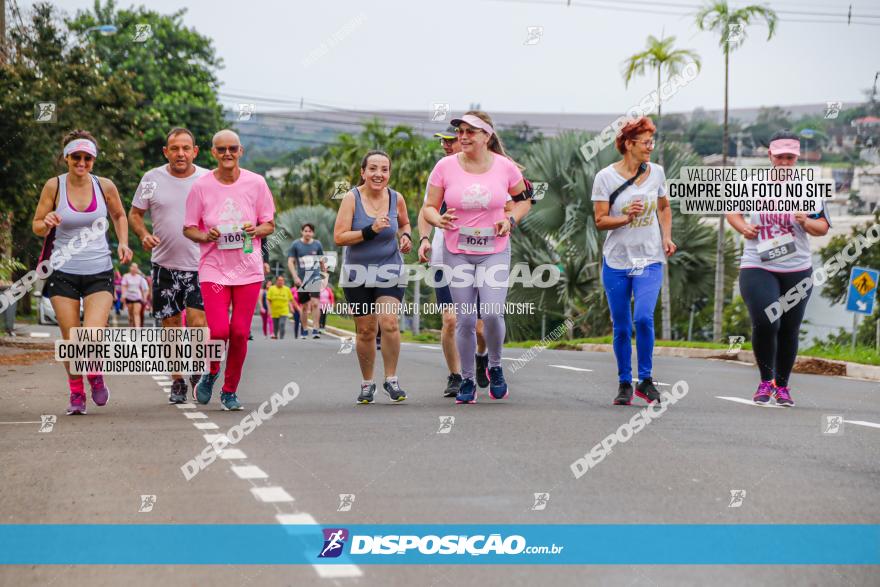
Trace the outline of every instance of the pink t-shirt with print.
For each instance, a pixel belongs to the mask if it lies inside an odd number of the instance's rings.
[[[242,168],[240,177],[232,184],[223,184],[216,179],[213,172],[208,173],[196,180],[187,198],[184,227],[193,226],[204,232],[220,225],[251,223],[255,226],[273,219],[275,210],[273,197],[264,177]],[[243,285],[262,281],[264,277],[260,238],[253,240],[253,252],[245,254],[242,248],[222,250],[218,248],[218,242],[200,243],[199,281],[227,285]]]
[[[447,250],[453,253],[480,254],[488,254],[502,252],[507,245],[509,234],[502,237],[494,236],[494,245],[491,250],[463,250],[459,248],[461,228],[481,230],[484,234],[487,229],[494,235],[494,223],[505,219],[504,207],[510,198],[509,189],[521,181],[523,177],[518,167],[506,157],[493,153],[494,161],[488,172],[481,174],[467,173],[460,165],[457,154],[445,157],[437,163],[429,179],[430,184],[444,189],[444,200],[448,208],[453,208],[458,219],[454,223],[460,228],[443,231]]]

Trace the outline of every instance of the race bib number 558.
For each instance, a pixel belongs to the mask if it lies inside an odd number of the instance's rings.
[[[791,234],[786,234],[764,241],[758,244],[757,251],[762,262],[776,262],[789,257],[796,253],[794,239]]]

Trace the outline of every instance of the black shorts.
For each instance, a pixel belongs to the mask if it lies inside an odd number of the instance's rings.
[[[317,295],[313,293],[301,291],[297,290],[297,300],[300,304],[304,304]]]
[[[453,302],[449,285],[448,280],[444,278],[444,270],[440,267],[433,267],[432,284],[436,284],[445,283],[445,285],[438,285],[434,288],[437,301],[438,304],[451,305]]]
[[[359,317],[377,313],[373,307],[378,297],[389,296],[401,301],[405,291],[405,287],[373,287],[361,285],[359,286],[353,286],[343,287],[343,291],[347,304],[349,304],[349,314]]]
[[[205,310],[200,289],[197,271],[190,271],[170,269],[154,264],[152,268],[153,290],[152,295],[153,313],[155,318],[160,320],[178,315],[187,308]]]
[[[112,269],[98,274],[81,275],[68,273],[61,271],[55,271],[49,276],[42,294],[49,298],[57,296],[78,300],[93,294],[105,291],[114,296],[114,274]]]

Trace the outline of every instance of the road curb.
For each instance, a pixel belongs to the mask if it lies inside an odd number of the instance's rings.
[[[880,366],[869,365],[821,358],[809,356],[798,355],[793,371],[797,373],[818,374],[834,376],[842,376],[871,381],[880,381]],[[713,349],[655,346],[653,355],[687,358],[719,359],[751,364],[755,363],[753,354],[749,351],[742,351],[732,354]],[[609,344],[588,343],[579,345],[581,351],[590,352],[613,352],[613,346]]]

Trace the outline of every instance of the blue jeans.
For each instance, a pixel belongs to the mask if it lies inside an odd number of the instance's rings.
[[[638,358],[638,376],[641,381],[652,376],[652,359],[654,343],[654,322],[653,317],[658,295],[662,284],[662,263],[654,263],[647,266],[638,274],[632,274],[632,270],[610,268],[603,259],[602,276],[613,324],[613,347],[618,366],[619,383],[632,383],[631,344],[633,328],[633,318],[630,307],[631,299],[635,297],[635,306],[634,317]]]

